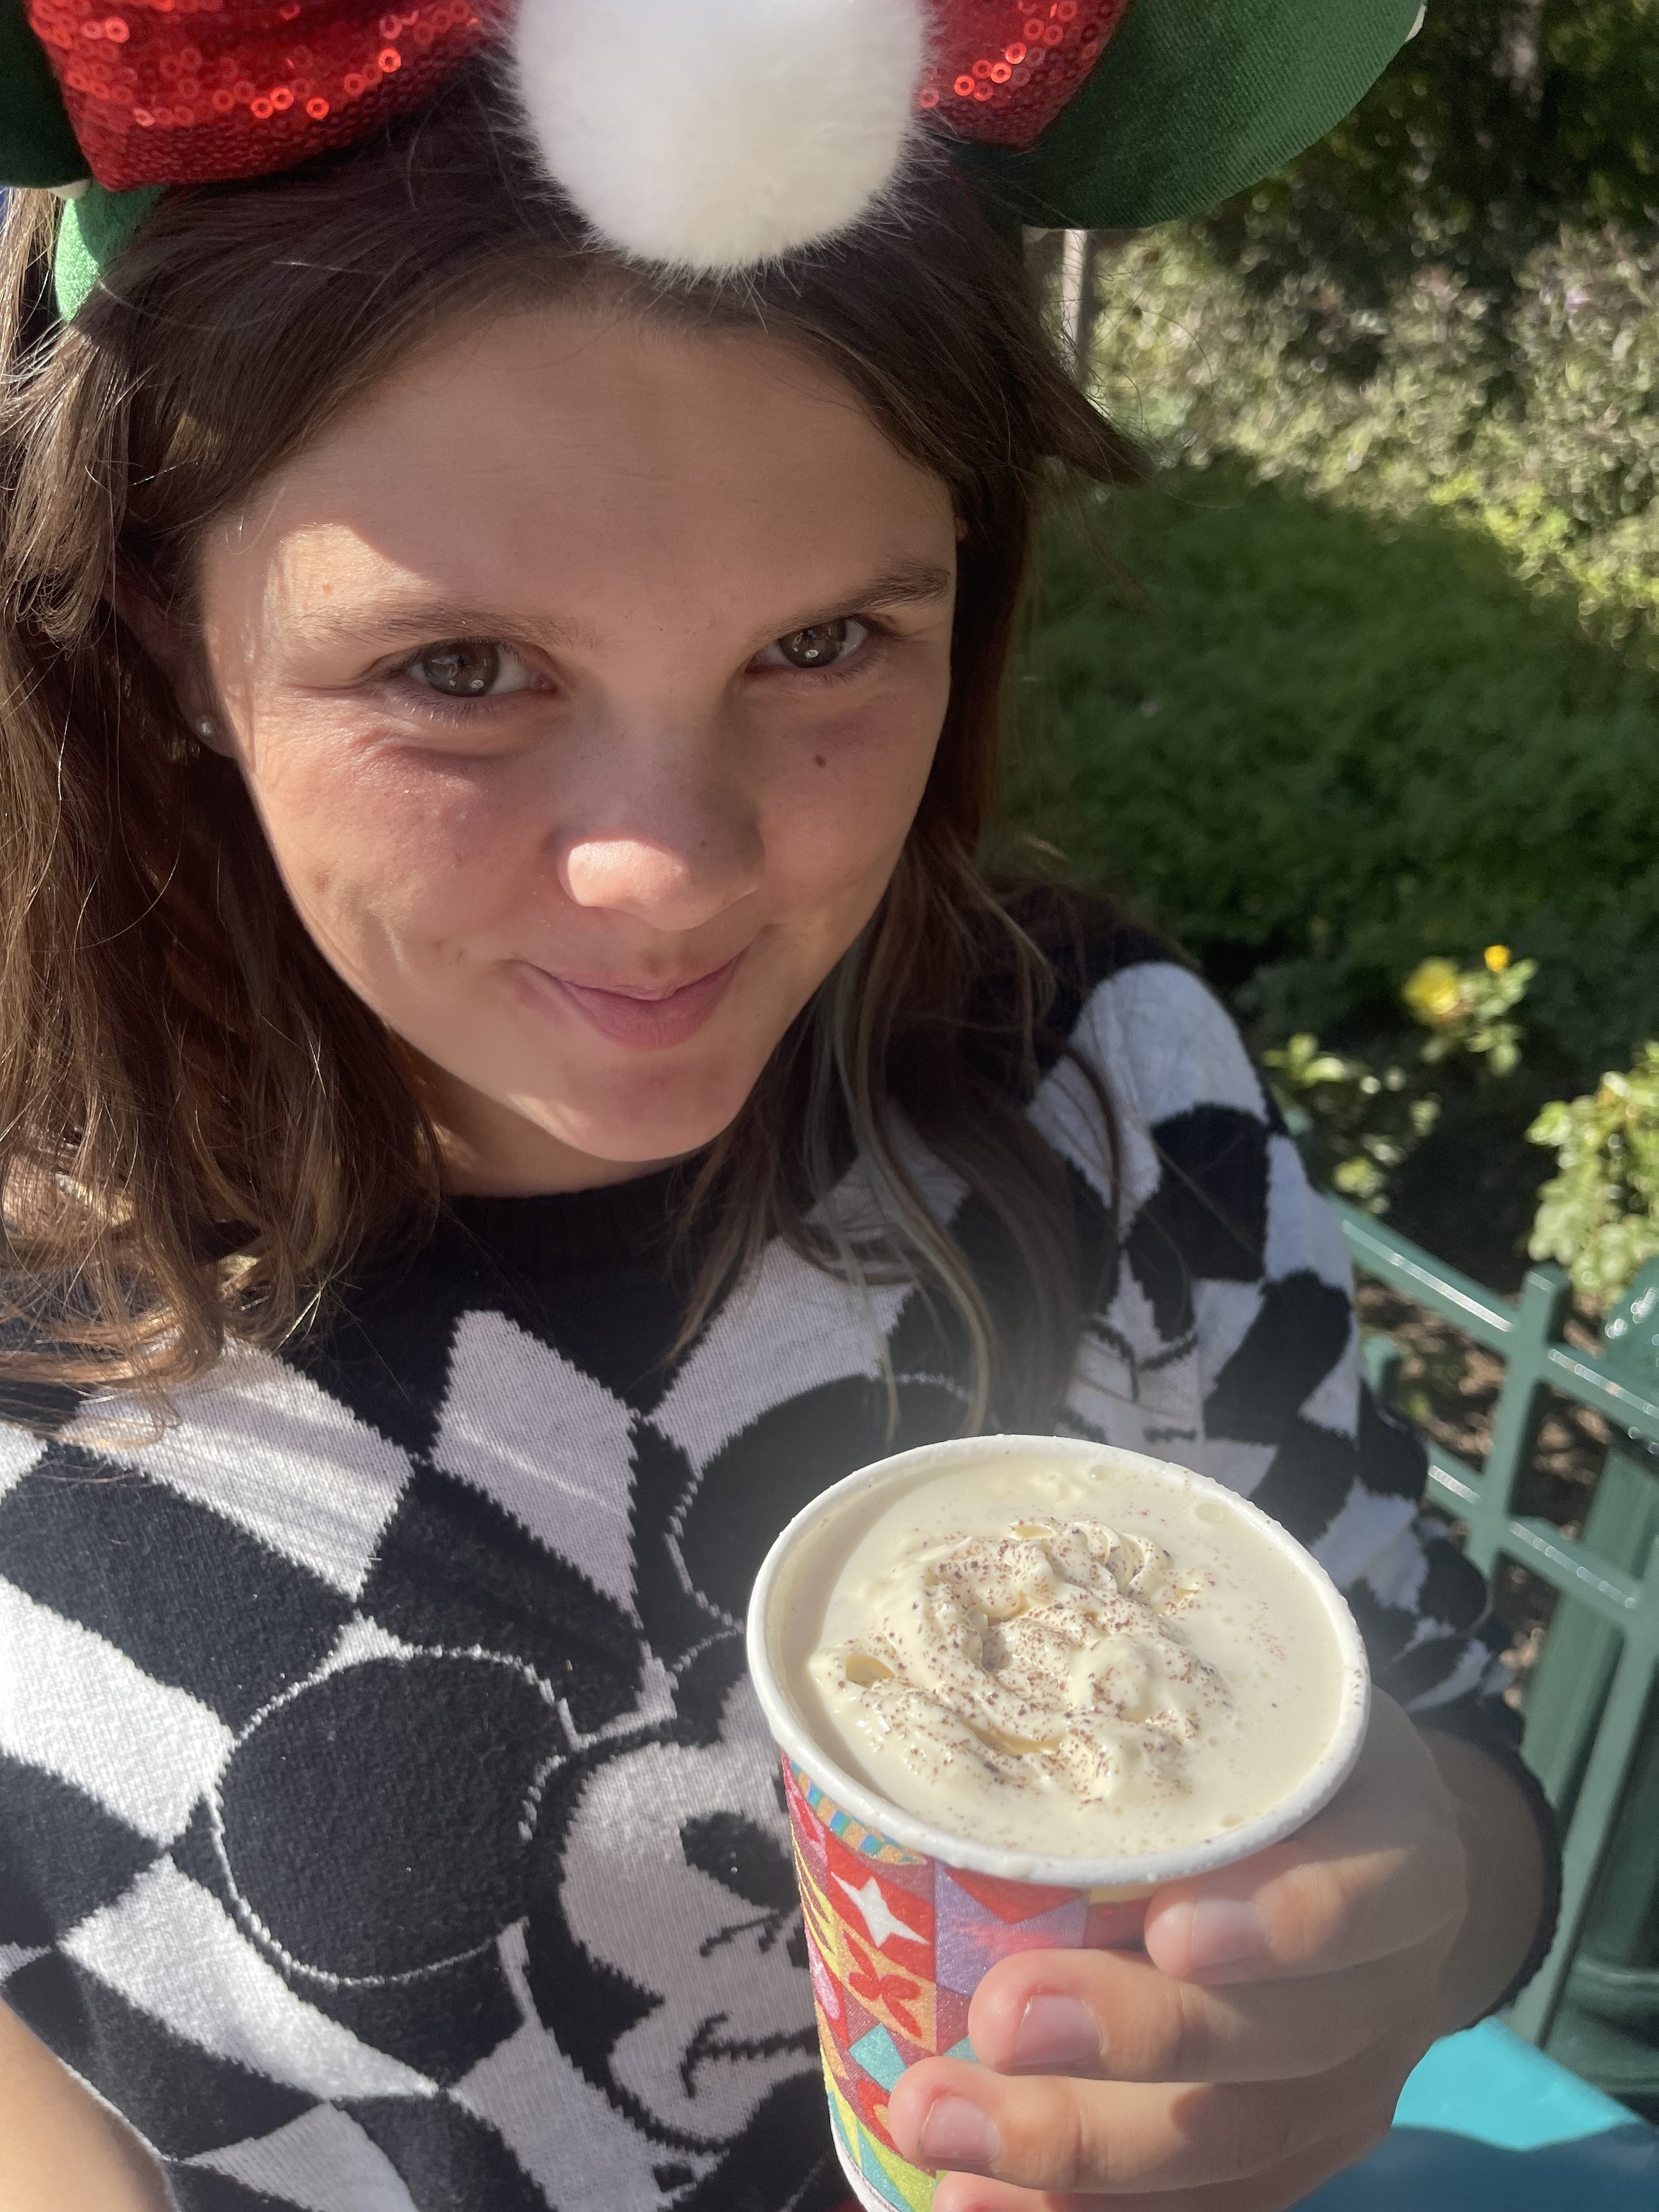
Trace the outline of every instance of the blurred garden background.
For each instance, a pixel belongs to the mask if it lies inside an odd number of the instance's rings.
[[[1028,651],[1017,818],[1186,947],[1242,1016],[1328,1179],[1500,1290],[1516,1286],[1553,1151],[1526,1139],[1546,1102],[1592,1096],[1659,1028],[1659,0],[1432,0],[1419,33],[1355,116],[1286,173],[1200,223],[1093,243],[1084,317],[1088,374],[1097,398],[1157,464],[1152,483],[1057,523]],[[1659,1248],[1659,1203],[1603,1103],[1600,1120],[1581,1109],[1577,1182],[1555,1197],[1556,1248],[1594,1300]],[[1635,1129],[1659,1150],[1659,1085],[1650,1079]]]
[[[1504,1318],[1533,1258],[1570,1271],[1565,1354],[1607,1352],[1650,1406],[1659,1398],[1659,1276],[1638,1280],[1659,1252],[1659,0],[1431,0],[1419,33],[1356,114],[1285,173],[1201,222],[1133,236],[1033,244],[1094,395],[1149,459],[1147,485],[1088,497],[1055,516],[1020,676],[1011,794],[1019,860],[1098,884],[1187,951],[1238,1014],[1318,1180],[1498,1296],[1484,1343],[1458,1322],[1460,1291],[1426,1303],[1399,1278],[1362,1281],[1359,1311],[1388,1390],[1451,1470],[1521,1466],[1493,1577],[1532,1756],[1588,1854],[1569,1887],[1577,1953],[1562,1948],[1527,2032],[1653,2118],[1659,2095],[1659,1718],[1626,1716],[1642,1748],[1586,1784],[1588,1747],[1611,1697],[1623,1614],[1659,1529],[1659,1424],[1638,1435],[1557,1387],[1501,1397]],[[1627,1577],[1600,1614],[1569,1594],[1611,1567]]]

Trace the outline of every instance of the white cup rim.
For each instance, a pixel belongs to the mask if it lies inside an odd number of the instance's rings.
[[[758,1701],[778,1747],[843,1811],[902,1849],[971,1874],[1067,1888],[1146,1889],[1233,1864],[1287,1838],[1324,1808],[1350,1775],[1363,1746],[1370,1710],[1370,1676],[1364,1648],[1351,1611],[1325,1570],[1279,1522],[1226,1486],[1172,1462],[1077,1438],[991,1435],[922,1446],[866,1465],[826,1489],[793,1516],[770,1547],[753,1588],[746,1628],[748,1665]],[[773,1597],[791,1556],[822,1521],[862,1492],[904,1484],[962,1462],[1025,1455],[1036,1448],[1062,1460],[1111,1461],[1164,1484],[1174,1479],[1212,1495],[1244,1519],[1298,1571],[1318,1599],[1338,1644],[1344,1679],[1333,1734],[1321,1758],[1284,1798],[1253,1820],[1175,1850],[1094,1856],[1035,1854],[996,1848],[956,1836],[893,1804],[848,1772],[805,1729],[778,1679],[768,1626]]]

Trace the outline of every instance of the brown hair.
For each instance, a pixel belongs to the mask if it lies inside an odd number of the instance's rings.
[[[599,288],[641,313],[707,327],[762,327],[809,348],[842,374],[894,444],[949,484],[963,528],[951,699],[933,776],[878,916],[794,1024],[739,1116],[690,1179],[702,1270],[688,1297],[688,1332],[774,1234],[829,1267],[915,1273],[965,1331],[977,1382],[969,1420],[1036,1421],[1053,1411],[1079,1337],[1080,1286],[1065,1176],[1005,1085],[975,1073],[965,1031],[974,993],[991,974],[1018,1055],[1030,1063],[1053,981],[1046,958],[975,866],[995,793],[1000,693],[1044,473],[1054,461],[1100,480],[1125,473],[1125,450],[1058,367],[1018,263],[947,164],[925,165],[855,234],[734,283],[672,281],[633,270],[588,243],[571,210],[530,167],[483,70],[471,69],[425,112],[364,149],[281,178],[165,198],[68,327],[48,307],[56,201],[18,193],[6,216],[0,301],[0,1192],[12,1326],[0,1373],[135,1384],[153,1400],[212,1363],[228,1337],[274,1344],[295,1329],[366,1254],[429,1226],[441,1203],[437,1147],[398,1042],[320,957],[290,907],[237,769],[193,743],[170,686],[112,608],[118,583],[187,617],[200,532],[449,317]],[[896,1109],[991,1212],[1020,1277],[1017,1322],[994,1329],[982,1288],[906,1168]],[[865,1156],[886,1218],[878,1237],[808,1222],[855,1146]]]

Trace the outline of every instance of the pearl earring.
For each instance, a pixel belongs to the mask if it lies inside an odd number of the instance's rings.
[[[205,741],[211,742],[216,734],[216,724],[211,717],[204,716],[200,718],[196,726],[198,734]]]

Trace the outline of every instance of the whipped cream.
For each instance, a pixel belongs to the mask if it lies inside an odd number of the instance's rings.
[[[1335,1642],[1297,1569],[1209,1490],[1134,1499],[1109,1462],[1089,1475],[1049,1467],[936,1477],[884,1514],[846,1559],[824,1605],[821,1637],[804,1668],[838,1759],[888,1799],[953,1832],[1007,1849],[1106,1856],[1178,1847],[1243,1822],[1281,1799],[1322,1756],[1335,1719]]]

